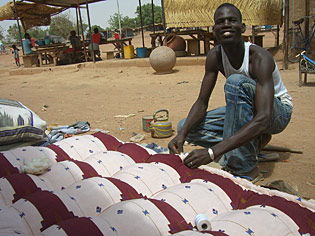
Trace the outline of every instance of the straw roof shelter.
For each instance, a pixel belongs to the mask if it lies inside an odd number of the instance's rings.
[[[16,16],[15,7],[24,29],[28,29],[35,26],[48,26],[51,22],[51,16],[55,15],[67,9],[63,7],[50,7],[42,4],[38,4],[22,2],[16,2],[16,6],[14,6],[14,2],[9,2],[0,8],[0,21],[7,20],[15,20]]]
[[[217,7],[223,3],[230,2],[240,9],[243,17],[243,22],[247,25],[282,25],[283,0],[217,0],[213,1],[205,0],[164,0],[165,21],[168,27],[201,27],[214,25],[213,15]]]

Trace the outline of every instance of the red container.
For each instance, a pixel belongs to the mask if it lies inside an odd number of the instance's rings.
[[[143,130],[147,132],[150,132],[149,128],[150,126],[151,121],[153,121],[153,115],[146,115],[148,116],[143,116],[142,118]]]

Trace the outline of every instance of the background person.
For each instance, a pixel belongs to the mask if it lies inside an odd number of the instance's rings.
[[[101,33],[99,33],[99,31],[97,27],[95,27],[93,31],[95,32],[92,34],[92,38],[91,43],[89,46],[89,50],[91,55],[92,55],[92,49],[94,50],[94,54],[95,58],[97,55],[97,59],[101,60],[101,59],[100,53],[99,46],[101,39]],[[93,48],[92,46],[93,43]]]
[[[24,40],[22,41],[24,53],[26,55],[33,53],[35,52],[33,50],[32,52],[32,48],[33,46],[31,42],[31,38],[29,34],[27,33],[25,33]]]
[[[20,67],[19,53],[19,49],[15,46],[17,45],[12,45],[12,50],[13,48],[12,54],[14,54],[14,56],[15,62],[18,67]]]

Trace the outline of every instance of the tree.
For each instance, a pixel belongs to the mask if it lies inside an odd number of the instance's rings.
[[[100,26],[96,25],[92,25],[91,28],[93,33],[94,28],[98,28],[99,31],[102,32],[100,31],[105,31],[105,29]]]
[[[152,7],[151,3],[146,4],[142,5],[141,9],[142,11],[142,15],[143,25],[145,26],[151,24],[152,24]],[[153,4],[154,10],[154,23],[162,23],[162,8]],[[139,21],[140,23],[140,8],[138,5],[135,13],[137,14],[136,20],[137,18],[137,25]]]
[[[2,41],[4,38],[3,28],[0,26],[0,40]]]
[[[61,36],[65,39],[67,39],[69,37],[71,29],[72,30],[76,30],[74,26],[74,24],[70,19],[69,15],[65,13],[61,14],[57,14],[59,15],[53,17],[49,28],[49,34],[54,35]]]
[[[7,40],[9,43],[13,42],[17,42],[21,40],[19,34],[19,32],[17,24],[14,24],[10,26],[9,27],[7,31]],[[23,34],[22,32],[22,36],[23,38]]]
[[[48,30],[45,30],[40,27],[32,27],[31,29],[27,31],[30,35],[31,37],[36,39],[40,39],[44,38],[44,37],[46,34]]]
[[[120,14],[121,22],[121,28],[134,28],[135,26],[135,18],[131,18],[127,16],[122,16],[124,15]],[[109,24],[111,29],[119,29],[119,26],[118,13],[113,14],[115,15],[110,16],[110,18],[108,22]]]

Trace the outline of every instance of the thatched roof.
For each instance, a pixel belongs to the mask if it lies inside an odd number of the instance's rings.
[[[28,29],[34,26],[42,26],[49,25],[51,21],[51,16],[59,13],[66,9],[67,8],[59,8],[51,7],[41,4],[37,4],[21,2],[16,2],[16,8],[18,15],[19,19],[21,20],[23,25],[25,29]],[[15,10],[13,2],[8,2],[7,4],[1,7],[0,8],[0,21],[5,20],[15,20],[16,18]]]
[[[77,7],[77,2],[79,1],[80,6],[81,5],[85,5],[87,3],[85,2],[92,3],[103,1],[107,1],[105,0],[27,0],[28,1],[36,3],[39,3],[53,6],[68,7]]]
[[[223,3],[230,2],[239,8],[242,13],[243,21],[246,25],[282,25],[282,12],[283,4],[282,0],[212,0],[164,0],[165,15],[167,27],[195,27],[212,26],[214,23],[213,15],[217,7]]]

